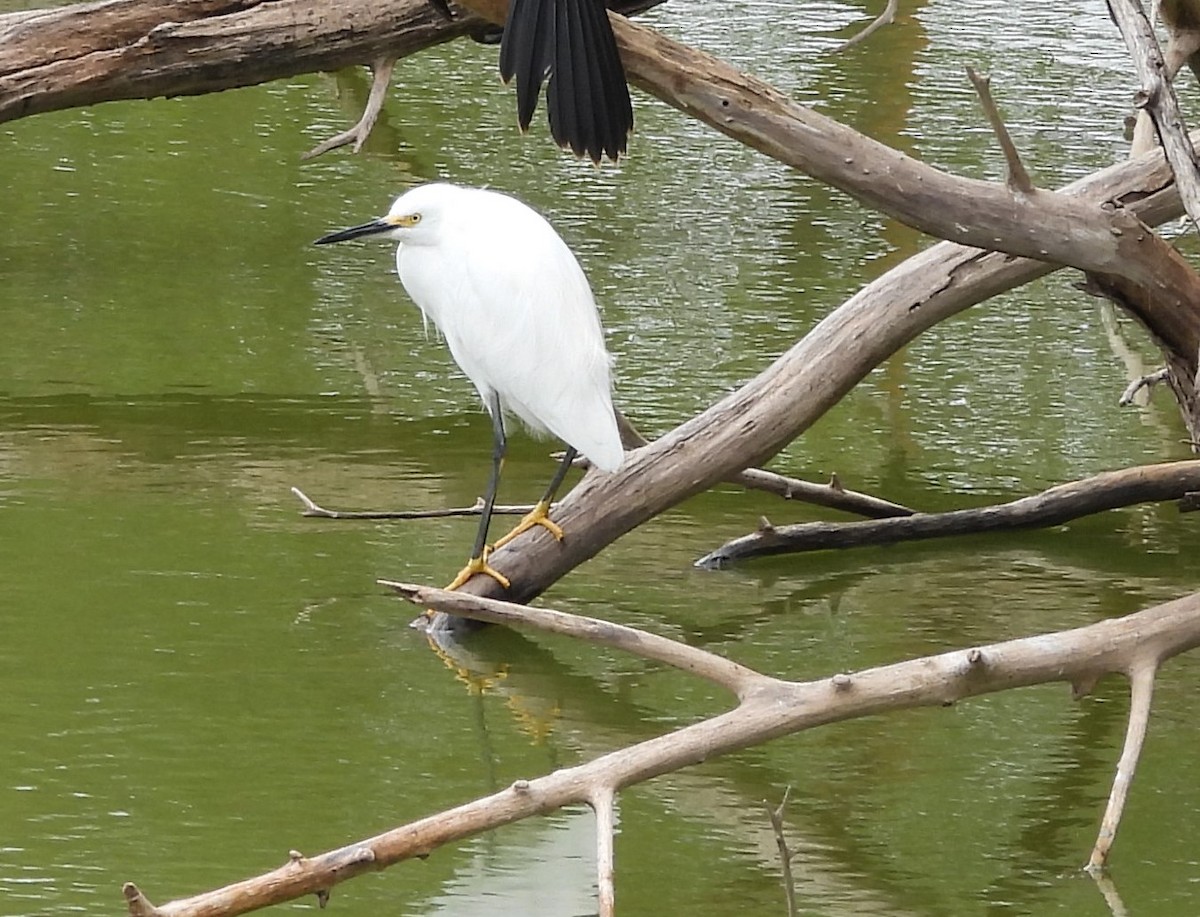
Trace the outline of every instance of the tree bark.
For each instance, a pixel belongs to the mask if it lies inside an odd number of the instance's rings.
[[[484,23],[470,14],[448,22],[425,0],[234,0],[109,0],[51,9],[0,15],[0,121],[106,101],[200,94],[256,84],[315,71],[334,70],[388,56],[399,57],[469,33]]]

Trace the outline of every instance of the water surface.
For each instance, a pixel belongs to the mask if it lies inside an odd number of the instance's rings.
[[[490,429],[468,386],[397,286],[387,246],[311,247],[322,232],[379,214],[404,187],[431,178],[502,188],[545,211],[580,256],[603,305],[621,406],[649,433],[667,430],[754,375],[859,287],[926,243],[918,235],[640,95],[631,157],[598,170],[556,152],[539,117],[528,138],[515,131],[512,95],[496,86],[494,50],[461,41],[400,63],[383,122],[364,153],[300,162],[300,153],[355,119],[367,87],[363,74],[318,75],[210,97],[111,104],[0,125],[5,174],[0,252],[0,701],[6,739],[0,759],[0,914],[118,913],[121,882],[134,879],[158,902],[278,866],[293,848],[312,854],[697,720],[727,702],[704,685],[624,655],[492,630],[470,642],[475,678],[447,667],[406,625],[412,611],[374,585],[377,577],[441,584],[461,565],[473,537],[472,520],[340,523],[301,518],[291,485],[334,507],[434,508],[472,503],[485,481]],[[833,726],[695,767],[621,794],[617,848],[619,905],[624,914],[784,914],[778,860],[762,804],[792,787],[786,822],[805,915],[1110,914],[1096,887],[1081,875],[1119,752],[1128,704],[1124,684],[1110,678],[1081,703],[1057,685]],[[1196,588],[1195,522],[1166,507],[1136,508],[1041,532],[774,559],[709,574],[690,562],[767,514],[776,523],[830,515],[721,486],[642,526],[554,587],[544,604],[644,626],[785,677],[806,678],[1105,619]],[[1076,291],[1065,274],[1014,292],[934,329],[878,370],[771,466],[816,481],[835,471],[846,484],[925,509],[1013,499],[1066,479],[1186,454],[1174,407],[1162,393],[1135,409],[1115,406],[1127,378],[1155,365],[1155,351],[1132,325]],[[998,179],[1004,167],[963,74],[967,63],[987,72],[1036,180],[1052,187],[1120,158],[1130,68],[1102,4],[971,3],[922,3],[872,41],[835,58],[825,53],[864,12],[851,4],[668,3],[645,20],[728,59],[867,133],[961,174]],[[594,912],[592,816],[573,810],[504,829],[334,891],[341,915]],[[1146,754],[1115,851],[1114,878],[1130,914],[1195,914],[1200,828],[1190,701],[1198,663],[1185,657],[1163,673]],[[531,500],[549,475],[548,446],[515,436],[503,498]]]

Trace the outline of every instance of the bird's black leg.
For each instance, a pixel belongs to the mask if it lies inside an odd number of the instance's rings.
[[[574,447],[568,446],[563,458],[541,501],[548,509],[562,484],[578,453]]]
[[[560,526],[549,519],[549,511],[556,494],[579,452],[573,447],[568,446],[563,458],[543,497],[535,506],[531,512],[524,516],[514,529],[496,541],[495,547],[500,547],[509,542],[528,529],[539,525],[547,529],[556,539],[561,541],[564,533]]]
[[[506,451],[506,436],[498,394],[492,392],[488,406],[493,426],[493,448],[491,473],[484,499],[480,522],[472,554],[466,565],[446,588],[450,590],[456,589],[477,573],[483,573],[490,576],[506,589],[510,586],[509,580],[487,564],[486,559],[490,549],[486,543],[490,521],[497,495],[500,477]]]

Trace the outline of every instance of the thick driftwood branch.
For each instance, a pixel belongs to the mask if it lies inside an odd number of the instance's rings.
[[[877,365],[926,329],[997,293],[1050,273],[1054,266],[942,242],[901,263],[862,290],[826,318],[764,372],[708,410],[650,444],[627,455],[625,466],[614,475],[591,472],[562,501],[555,517],[567,534],[561,543],[534,531],[491,554],[488,561],[512,580],[506,599],[526,602],[621,535],[673,505],[778,451],[816,420]],[[1157,223],[1180,215],[1169,169],[1160,153],[1118,164],[1069,186],[1064,192],[1097,202],[1123,200],[1144,221]],[[472,593],[499,596],[503,593],[490,578],[476,577],[461,588]],[[1182,335],[1187,324],[1175,313],[1162,313],[1159,325],[1178,319]],[[456,619],[438,616],[433,626],[457,629]]]
[[[0,15],[0,122],[44,112],[114,100],[200,94],[256,84],[309,72],[334,70],[391,56],[399,57],[465,34],[481,23],[467,14],[448,23],[426,0],[350,0],[334,4],[321,0],[110,0],[51,9]]]
[[[309,859],[293,854],[288,863],[268,873],[217,890],[154,907],[132,883],[125,887],[131,914],[140,917],[228,917],[328,890],[344,880],[416,857],[424,857],[445,844],[571,804],[595,804],[623,788],[740,749],[833,722],[918,706],[943,706],[968,697],[1037,684],[1066,681],[1079,690],[1111,672],[1133,673],[1200,645],[1200,593],[1139,612],[1071,630],[947,653],[806,682],[786,681],[756,674],[757,684],[732,711],[536,779],[518,780],[505,790]],[[425,606],[447,600],[446,610],[477,614],[459,595],[415,587],[403,587],[414,602]],[[492,615],[492,603],[480,603],[478,614]],[[510,613],[519,618],[528,610],[514,606]],[[540,627],[531,617],[523,624]]]
[[[815,522],[781,526],[763,525],[758,531],[730,541],[696,561],[698,567],[714,569],[751,557],[892,543],[994,531],[1046,527],[1060,524],[1091,514],[1141,503],[1183,499],[1186,494],[1200,490],[1200,461],[1185,461],[1106,472],[1083,480],[1053,487],[1039,494],[998,505],[888,519],[842,523]]]

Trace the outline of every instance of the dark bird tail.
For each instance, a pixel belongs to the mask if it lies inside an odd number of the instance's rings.
[[[547,103],[551,133],[558,145],[569,148],[577,155],[587,155],[596,163],[605,155],[614,160],[626,151],[628,134],[633,126],[632,106],[621,60],[603,0],[512,0],[501,45],[500,72],[506,82],[515,78],[518,103],[518,122],[522,130],[528,129],[543,83],[547,81]]]

